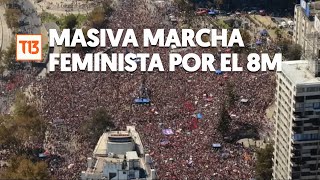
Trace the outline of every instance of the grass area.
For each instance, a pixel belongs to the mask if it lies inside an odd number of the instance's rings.
[[[225,29],[229,29],[230,28],[228,24],[226,24],[223,20],[219,19],[220,20],[216,21],[216,23],[220,28]]]
[[[88,17],[87,16],[82,14],[78,14],[77,16],[78,28],[81,28],[86,21],[87,21]]]
[[[41,21],[43,23],[53,22],[58,23],[59,19],[60,18],[50,13],[44,11],[44,13],[43,11],[40,15]]]
[[[43,48],[42,49],[42,54],[43,58],[46,58],[46,56],[49,50],[49,48],[48,44],[45,44]]]
[[[40,14],[41,22],[43,23],[54,22],[61,28],[62,28],[65,20],[66,16],[62,16],[60,17],[56,16],[53,14],[46,12],[44,12]],[[81,28],[83,25],[87,20],[88,19],[86,15],[80,14],[74,16],[78,17],[77,18],[77,24],[76,28]]]
[[[49,47],[48,44],[45,44],[43,48],[42,47],[43,52],[44,52],[48,51]]]

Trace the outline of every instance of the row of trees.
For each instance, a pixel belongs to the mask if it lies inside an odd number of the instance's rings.
[[[28,103],[27,98],[22,92],[17,92],[15,102],[13,108],[13,113],[10,115],[0,115],[0,143],[2,148],[8,150],[12,152],[11,157],[9,161],[9,166],[5,170],[0,173],[0,179],[51,179],[47,168],[47,163],[40,161],[36,161],[27,153],[29,144],[43,143],[44,136],[46,128],[46,124],[39,114],[34,104]]]
[[[220,114],[218,121],[218,130],[222,136],[223,136],[227,135],[230,131],[230,127],[232,120],[229,114],[228,109],[230,107],[234,106],[235,101],[236,103],[237,97],[235,91],[235,86],[231,82],[227,82],[227,85],[225,90],[227,97],[227,99],[222,103],[219,114]]]
[[[16,8],[6,8],[5,13],[6,22],[9,28],[13,30],[13,32],[17,32],[18,28],[19,30],[20,23],[19,21],[22,14],[21,10]]]
[[[27,101],[27,98],[22,92],[17,92],[12,115],[0,115],[0,142],[1,148],[10,150],[12,156],[9,161],[9,165],[0,175],[0,179],[50,179],[50,174],[48,171],[47,163],[37,158],[37,154],[31,153],[30,155],[30,151],[34,151],[34,149],[29,149],[29,144],[42,144],[44,139],[47,126],[45,121],[40,116],[35,105]],[[92,118],[85,122],[80,129],[81,134],[93,144],[95,144],[104,131],[108,131],[115,128],[115,125],[105,109],[99,108],[92,114]]]
[[[42,161],[36,162],[32,162],[28,157],[24,156],[18,156],[16,157],[12,157],[9,162],[10,166],[6,168],[4,172],[0,174],[0,179],[9,179],[7,180],[14,179],[25,179],[40,180],[44,180],[44,179],[48,180],[52,179],[49,172],[48,173],[48,168],[46,162]]]
[[[0,52],[0,74],[2,74],[3,73],[5,69],[11,70],[15,69],[15,68],[18,64],[16,62],[16,41],[12,39],[12,40],[9,47],[5,50]]]
[[[265,148],[257,149],[256,154],[257,159],[255,167],[256,177],[257,180],[264,180],[271,179],[272,177],[272,169],[273,161],[272,163],[273,153],[273,148],[272,144],[267,144]],[[230,133],[230,126],[232,122],[232,118],[231,118],[227,109],[233,106],[237,99],[237,94],[236,96],[234,84],[233,84],[229,82],[228,83],[225,90],[226,91],[227,99],[223,103],[220,110],[220,113],[218,125],[218,131],[219,131],[221,135],[225,136]]]
[[[258,149],[256,152],[256,155],[257,159],[255,167],[256,177],[257,180],[268,180],[272,179],[272,169],[273,163],[272,161],[274,148],[273,147],[271,143],[267,144],[265,148]]]
[[[34,144],[38,142],[42,142],[46,128],[46,124],[44,120],[40,116],[37,110],[35,105],[27,102],[26,96],[22,93],[18,91],[14,105],[14,109],[12,115],[0,115],[0,144],[10,149],[15,149],[15,151],[19,151],[24,149],[24,145],[32,143]]]

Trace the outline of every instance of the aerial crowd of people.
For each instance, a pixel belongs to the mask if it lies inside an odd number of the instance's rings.
[[[271,105],[275,88],[274,72],[265,72],[251,73],[247,71],[241,72],[199,72],[189,73],[178,67],[175,72],[136,72],[132,73],[116,72],[97,72],[93,73],[83,72],[62,73],[58,71],[50,73],[45,79],[31,82],[33,92],[38,99],[40,113],[47,121],[48,127],[43,148],[52,155],[59,157],[50,162],[49,167],[52,174],[59,179],[79,179],[82,170],[86,170],[86,158],[91,156],[94,147],[83,135],[80,131],[83,124],[91,118],[93,112],[99,108],[104,108],[110,115],[117,128],[122,131],[128,125],[134,125],[141,136],[146,153],[150,154],[160,179],[180,179],[184,180],[207,179],[249,179],[254,177],[254,162],[253,149],[245,148],[242,144],[226,142],[225,138],[218,130],[220,110],[228,97],[228,83],[234,84],[234,92],[237,98],[233,106],[228,106],[227,110],[232,120],[230,128],[230,132],[241,129],[244,124],[254,127],[261,133],[259,135],[262,139],[271,128],[271,123],[265,116],[266,109]],[[139,41],[142,45],[141,33],[144,28],[149,28],[154,31],[161,28],[168,29],[178,27],[169,23],[167,19],[169,6],[154,6],[147,0],[133,0],[129,1],[120,1],[112,15],[107,26],[115,30],[133,28]],[[162,57],[169,57],[170,48],[153,47],[128,48],[130,51],[145,53],[160,53]],[[138,97],[141,86],[145,86],[149,91],[150,105],[136,105],[133,100]],[[218,48],[192,48],[193,52],[199,54],[206,52],[219,53]],[[245,68],[246,58],[240,56],[240,64]],[[165,69],[168,69],[168,60],[162,58]],[[128,49],[119,47],[113,51],[124,52]],[[172,129],[172,134],[163,134],[164,129]],[[220,148],[214,148],[212,144],[221,144]],[[103,51],[99,47],[96,52]],[[191,52],[180,52],[182,54]],[[245,98],[245,102],[240,101]]]

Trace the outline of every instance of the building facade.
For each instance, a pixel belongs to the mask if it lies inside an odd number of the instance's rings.
[[[282,72],[277,73],[276,107],[276,109],[274,116],[275,122],[274,145],[273,170],[273,180],[292,179],[300,180],[307,179],[320,179],[320,126],[320,78],[315,76],[313,72],[310,71],[309,62],[305,60],[298,61],[288,61],[282,62]]]
[[[132,179],[147,180],[157,180],[156,170],[154,169],[152,160],[149,154],[145,154],[139,135],[133,126],[127,126],[127,131],[113,131],[105,133],[101,136],[97,144],[93,153],[93,157],[89,157],[87,160],[87,171],[82,171],[81,176],[81,180],[100,180],[104,179],[109,180],[128,180]]]
[[[311,58],[319,57],[320,44],[319,40],[320,24],[318,16],[319,16],[320,10],[320,2],[309,2],[305,0],[301,0],[300,4],[295,5],[294,16],[294,23],[293,38],[293,42],[300,45],[302,47],[303,55],[306,58],[310,58],[312,57],[307,57],[305,56],[313,55],[315,56]]]

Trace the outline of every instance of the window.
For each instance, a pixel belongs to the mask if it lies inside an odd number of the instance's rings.
[[[305,92],[305,88],[297,88],[297,93],[301,93]]]
[[[306,91],[309,92],[316,92],[320,91],[320,87],[308,87]]]
[[[306,110],[305,115],[313,115],[314,111],[307,111]]]
[[[304,102],[304,96],[296,96],[295,99],[296,102]]]
[[[294,134],[294,140],[298,141],[313,140],[319,140],[320,138],[320,134]],[[311,151],[309,150],[303,150],[306,151],[301,153],[307,153]]]
[[[318,103],[313,103],[313,108],[316,109],[320,109],[320,102],[316,102]]]
[[[305,106],[305,104],[303,103],[297,103],[296,106],[298,108],[304,108]]]
[[[313,106],[314,108],[313,103],[305,103],[304,106],[306,108],[313,108]]]
[[[320,99],[320,95],[315,95],[311,96],[306,96],[306,100],[319,99]]]

